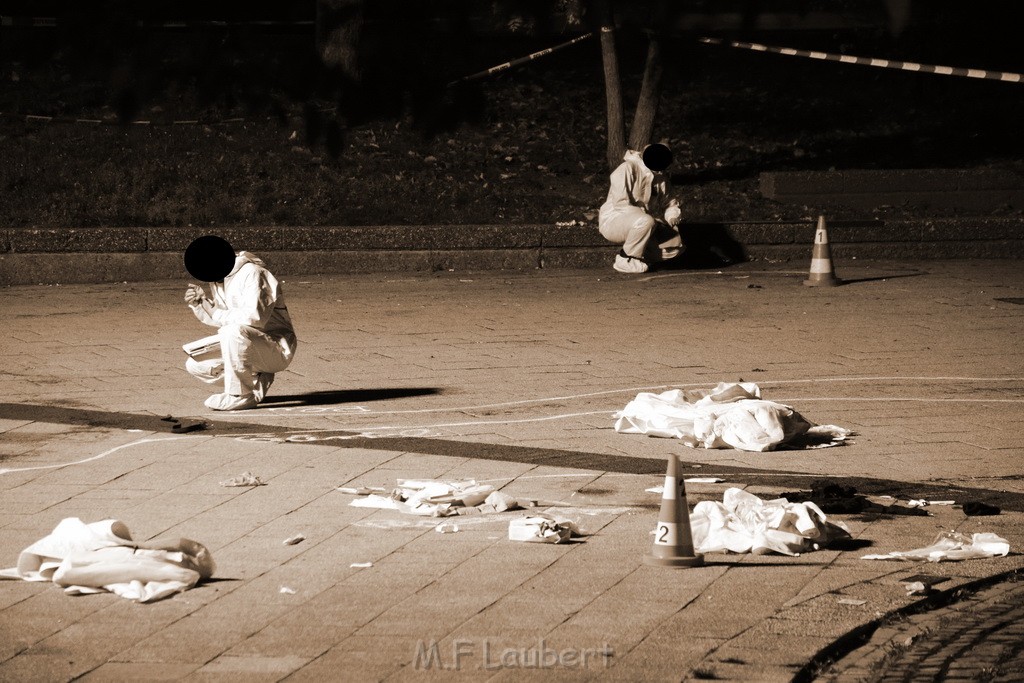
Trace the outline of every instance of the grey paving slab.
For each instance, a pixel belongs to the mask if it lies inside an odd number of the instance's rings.
[[[154,605],[136,605],[110,595],[73,598],[48,585],[0,581],[0,680],[692,680],[709,675],[732,680],[788,680],[836,637],[915,603],[900,581],[922,571],[943,573],[949,589],[1022,566],[1021,556],[934,565],[863,561],[860,554],[926,546],[941,529],[999,532],[1017,549],[1024,540],[1024,449],[1017,442],[1024,392],[1019,333],[1024,307],[1002,306],[994,297],[1024,297],[1024,277],[1014,262],[847,262],[836,269],[850,284],[826,292],[801,286],[804,275],[790,265],[747,264],[726,270],[652,273],[636,278],[591,271],[486,272],[293,278],[284,282],[301,339],[299,354],[258,410],[223,416],[201,406],[209,391],[182,371],[180,344],[203,332],[180,305],[182,283],[9,288],[6,299],[17,324],[0,336],[2,349],[29,344],[18,369],[0,378],[0,565],[13,566],[19,551],[67,516],[123,519],[138,539],[174,534],[205,542],[218,562],[217,580]],[[644,489],[661,484],[667,456],[678,455],[691,473],[725,478],[721,484],[686,485],[690,507],[736,485],[767,497],[807,486],[814,477],[853,481],[877,494],[920,490],[959,499],[1000,500],[1001,516],[967,518],[959,508],[934,508],[930,517],[841,515],[860,544],[793,557],[709,555],[703,567],[676,571],[643,565],[661,500]],[[614,433],[613,413],[639,392],[741,380],[758,382],[767,398],[789,403],[811,420],[851,427],[857,435],[843,448],[765,453],[688,449],[671,440]],[[335,486],[393,486],[402,478],[474,479],[577,521],[586,536],[569,545],[520,544],[506,539],[511,513],[439,519],[357,507]],[[210,430],[174,435],[157,418],[167,414],[208,420]],[[523,657],[545,647],[566,655],[553,666],[529,668]],[[219,484],[248,470],[268,485],[242,489]],[[441,659],[426,668],[421,654],[433,642]],[[441,521],[460,524],[458,533],[436,534]],[[282,542],[299,532],[307,538],[294,546]]]

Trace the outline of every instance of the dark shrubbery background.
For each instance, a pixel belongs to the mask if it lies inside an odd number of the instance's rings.
[[[318,66],[311,31],[242,25],[165,29],[103,19],[81,10],[77,30],[4,27],[0,36],[0,225],[45,227],[203,225],[340,225],[591,221],[606,191],[604,92],[596,39],[464,87],[445,88],[448,81],[565,40],[566,36],[475,35],[453,21],[430,33],[407,21],[367,29],[378,41],[367,84],[360,90],[342,87]],[[687,33],[673,40],[655,137],[667,139],[676,153],[674,179],[688,219],[721,221],[802,218],[814,209],[767,202],[756,190],[760,171],[842,168],[1002,167],[1024,172],[1020,123],[1024,118],[1024,85],[841,65],[699,45]],[[951,65],[1021,71],[1018,38],[1009,36],[1008,22],[939,15],[894,38],[883,29],[755,36],[760,42]],[[635,100],[645,47],[641,33],[626,27],[619,38],[628,112]],[[102,123],[74,123],[70,119],[100,119]],[[27,115],[58,117],[49,123]],[[884,211],[910,213],[913,206]]]

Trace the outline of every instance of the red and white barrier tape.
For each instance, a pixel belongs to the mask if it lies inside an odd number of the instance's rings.
[[[729,41],[714,38],[702,37],[699,42],[712,45],[722,45],[742,49],[844,63],[917,72],[1020,83],[1024,81],[1024,75],[1017,73],[945,66],[847,55],[782,47],[776,47],[753,43]]]
[[[556,51],[578,43],[591,37],[594,33],[587,33],[568,41],[514,60],[495,66],[480,72],[469,75],[448,83],[448,88],[460,83],[479,79],[550,54]]]

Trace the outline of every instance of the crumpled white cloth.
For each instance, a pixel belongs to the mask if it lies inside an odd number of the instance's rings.
[[[76,595],[110,591],[122,597],[144,603],[156,601],[195,586],[200,580],[211,577],[216,568],[211,555],[203,545],[188,539],[177,539],[139,543],[134,542],[126,525],[116,519],[86,524],[77,518],[66,518],[59,523],[49,535],[32,544],[21,553],[16,567],[0,570],[0,578],[33,581],[51,581],[65,588],[65,594]]]
[[[991,532],[975,533],[970,536],[957,532],[950,531],[939,533],[932,545],[908,551],[896,551],[885,554],[868,554],[860,559],[879,560],[891,559],[938,562],[942,561],[987,558],[1008,555],[1010,547],[1007,540]]]
[[[444,517],[458,514],[458,509],[480,506],[495,492],[495,487],[488,484],[479,484],[473,480],[448,481],[432,480],[410,480],[400,479],[390,495],[371,494],[353,500],[349,505],[357,507],[392,509],[408,514],[424,516]]]
[[[511,520],[509,526],[508,538],[513,541],[532,542],[557,544],[568,542],[572,537],[582,535],[578,527],[572,520],[558,515],[547,513],[540,513]]]
[[[822,547],[837,539],[850,537],[848,529],[842,522],[829,521],[824,512],[812,502],[790,503],[784,498],[766,501],[739,488],[729,488],[724,492],[722,503],[706,501],[698,502],[690,516],[691,535],[696,553],[711,553],[720,552],[766,554],[773,552],[791,556]]]
[[[836,445],[852,433],[848,430],[832,425],[814,425],[789,406],[761,399],[760,389],[755,383],[720,383],[711,391],[685,391],[676,389],[657,394],[644,392],[639,394],[616,414],[615,430],[621,433],[677,438],[690,447],[717,448],[733,448],[749,451],[769,451],[810,433],[824,440],[815,446]]]

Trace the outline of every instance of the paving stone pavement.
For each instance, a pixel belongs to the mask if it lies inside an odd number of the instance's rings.
[[[807,675],[808,665],[854,629],[890,628],[890,615],[919,603],[901,585],[913,573],[942,574],[944,592],[1021,568],[1024,528],[1022,331],[1024,276],[1014,261],[901,262],[837,262],[842,288],[804,288],[805,268],[753,262],[717,271],[673,271],[630,277],[599,270],[292,277],[284,283],[300,338],[298,356],[257,410],[217,415],[201,406],[208,389],[183,372],[180,345],[206,333],[181,302],[186,281],[12,288],[2,291],[12,324],[0,337],[7,365],[0,378],[0,566],[13,566],[20,551],[67,517],[123,520],[138,540],[176,534],[203,542],[217,561],[215,580],[156,604],[139,605],[108,594],[70,598],[52,584],[0,581],[0,681],[118,680],[788,680]],[[997,517],[967,517],[958,506],[932,506],[930,516],[836,515],[852,529],[853,543],[798,556],[708,555],[704,567],[681,570],[645,566],[660,499],[644,490],[662,483],[667,456],[680,456],[684,474],[723,478],[723,483],[687,485],[687,501],[718,500],[729,485],[771,497],[825,476],[874,496],[987,501],[1003,508]],[[789,403],[812,421],[855,429],[854,440],[840,448],[756,453],[688,449],[675,441],[614,433],[612,415],[639,391],[704,387],[741,379],[758,382],[766,398]],[[571,517],[587,535],[565,546],[515,543],[506,538],[511,513],[458,518],[458,533],[436,534],[437,520],[354,506],[338,486],[392,486],[400,478],[477,479]],[[1011,542],[1008,557],[935,564],[861,560],[860,555],[921,547],[947,529],[996,532]],[[165,415],[208,421],[204,431],[175,435]],[[268,485],[242,489],[219,484],[248,470]],[[992,662],[974,647],[957,663]],[[292,546],[282,542],[299,532],[307,539]]]
[[[949,606],[924,612],[876,630],[867,644],[851,653],[821,673],[816,679],[833,683],[908,683],[922,681],[1012,682],[1024,679],[1024,582],[1015,574],[1010,580],[969,593]]]

